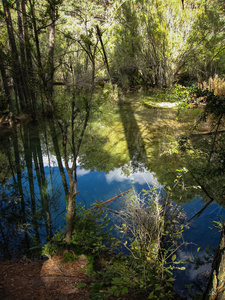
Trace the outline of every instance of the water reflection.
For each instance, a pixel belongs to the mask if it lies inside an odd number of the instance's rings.
[[[41,128],[38,126],[33,127],[31,126],[24,127],[22,126],[4,134],[4,143],[1,143],[1,156],[5,155],[4,163],[6,164],[2,170],[1,175],[2,180],[1,185],[1,228],[3,256],[9,258],[19,253],[21,254],[25,253],[32,247],[41,243],[43,239],[48,240],[52,237],[54,230],[54,215],[58,213],[57,206],[57,199],[61,197],[60,189],[53,183],[54,179],[54,174],[50,162],[46,171],[43,159],[45,154],[50,158],[49,145],[49,136],[46,131],[47,127]]]
[[[134,110],[133,109],[130,101],[125,102],[121,99],[119,99],[118,104],[121,121],[123,126],[128,150],[129,152],[129,157],[134,171],[136,169],[141,166],[140,165],[142,162],[144,166],[145,165],[147,164],[147,156],[143,139],[138,125],[134,114]]]
[[[77,196],[77,201],[89,208],[93,202],[101,200],[105,201],[133,187],[139,192],[153,183],[173,186],[176,174],[176,170],[182,167],[185,159],[179,154],[167,154],[171,148],[171,142],[176,141],[176,136],[184,133],[188,124],[174,123],[175,113],[157,110],[146,112],[134,107],[129,101],[124,103],[119,101],[117,113],[108,114],[106,119],[93,120],[90,125],[85,137],[78,161],[77,173],[79,194]],[[52,120],[33,126],[20,126],[12,130],[0,134],[0,162],[1,166],[0,177],[1,182],[0,227],[1,258],[10,258],[14,256],[28,255],[32,254],[31,248],[49,239],[58,228],[65,226],[66,197],[68,193],[68,179],[62,157],[62,141],[56,125]],[[218,214],[224,215],[224,209],[214,203],[196,220],[191,221],[191,230],[184,232],[186,240],[197,244],[179,251],[180,258],[195,257],[198,246],[202,247],[199,255],[203,255],[204,248],[208,246],[208,241],[214,246],[218,245],[219,233],[209,230],[209,216],[214,220]],[[192,217],[202,206],[202,192],[193,185],[193,178],[186,176],[185,187],[189,186],[187,190],[180,187],[174,191],[173,200],[178,203],[183,204],[188,217]],[[184,290],[184,285],[197,276],[193,265],[188,265],[187,272],[177,275],[177,290]],[[112,208],[120,209],[122,200],[119,199],[112,203]],[[191,278],[183,281],[184,276]],[[196,158],[195,163],[199,163]]]
[[[124,171],[125,167],[118,168],[112,171],[111,171],[107,174],[106,175],[106,179],[107,183],[111,183],[112,181],[123,182],[123,181],[129,179],[133,184],[137,183],[141,185],[146,184],[150,184],[157,183],[157,179],[154,176],[154,174],[149,172],[145,167],[140,164],[139,167],[142,171],[138,171],[133,173],[127,174],[128,173]],[[132,167],[126,166],[126,170]]]
[[[68,193],[68,177],[65,171],[64,163],[61,157],[61,136],[57,131],[53,120],[33,126],[20,126],[16,128],[11,132],[7,132],[0,137],[5,141],[1,145],[1,155],[4,156],[4,167],[1,174],[1,238],[1,257],[8,258],[22,254],[31,255],[30,249],[49,240],[57,229],[65,225],[66,197]],[[89,208],[93,202],[101,200],[105,201],[134,186],[140,191],[145,185],[157,180],[149,173],[144,164],[140,163],[135,158],[136,172],[133,172],[133,161],[129,161],[121,166],[117,161],[113,161],[107,168],[108,172],[93,170],[87,170],[81,167],[90,157],[84,155],[81,151],[81,157],[78,162],[77,174],[78,178],[78,188],[80,192],[77,201]],[[119,208],[117,203],[115,207]]]

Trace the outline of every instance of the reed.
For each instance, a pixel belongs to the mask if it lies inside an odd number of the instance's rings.
[[[217,74],[213,77],[210,77],[208,80],[198,84],[198,88],[202,90],[207,90],[214,91],[214,94],[220,96],[225,95],[225,82],[224,77],[222,80]]]

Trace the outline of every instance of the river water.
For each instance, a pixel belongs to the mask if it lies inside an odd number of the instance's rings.
[[[79,193],[76,201],[89,208],[94,201],[105,201],[131,188],[140,193],[142,189],[147,189],[153,185],[174,187],[180,169],[186,167],[188,163],[178,150],[178,142],[181,137],[188,134],[199,112],[188,110],[181,112],[177,119],[177,109],[153,108],[146,108],[130,96],[116,103],[108,104],[99,111],[90,121],[77,163],[78,188]],[[1,186],[0,228],[1,258],[8,258],[21,257],[28,254],[31,248],[40,241],[44,244],[46,236],[50,236],[65,224],[66,203],[65,196],[68,190],[67,184],[68,180],[62,155],[62,141],[59,129],[53,120],[43,120],[38,124],[21,124],[10,130],[1,130],[0,136]],[[210,273],[210,263],[201,264],[197,270],[190,261],[204,259],[207,248],[211,254],[214,247],[218,245],[220,233],[212,227],[212,220],[218,220],[218,216],[225,217],[225,210],[220,203],[213,202],[203,211],[198,218],[191,221],[188,228],[184,232],[184,240],[190,244],[178,250],[177,257],[185,262],[186,271],[175,271],[176,281],[175,288],[181,295],[188,296],[188,290],[184,287],[194,282],[200,285],[206,281],[201,280]],[[191,183],[191,179],[187,178],[186,188],[179,187],[173,191],[173,201],[183,206],[187,219],[191,218],[204,206],[208,199],[196,183]],[[125,197],[121,197],[112,202],[110,208],[119,210],[125,202]],[[193,155],[194,166],[201,162]]]

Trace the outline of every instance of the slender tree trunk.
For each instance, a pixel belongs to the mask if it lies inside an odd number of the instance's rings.
[[[105,64],[109,75],[110,81],[111,83],[111,75],[109,65],[108,60],[105,49],[102,39],[102,34],[100,29],[98,25],[96,27],[97,31],[97,35],[99,38],[101,45],[103,53]]]
[[[2,246],[1,246],[3,250],[4,256],[5,259],[10,260],[11,260],[12,256],[9,250],[8,239],[5,237],[4,228],[1,223],[0,221],[0,231],[2,238],[1,237],[2,243],[1,242]]]
[[[90,106],[92,99],[94,90],[95,72],[95,53],[92,54],[90,58],[91,58],[92,68],[92,76],[91,89],[89,99],[89,103],[86,104],[86,113],[82,128],[79,137],[75,148],[75,141],[73,138],[72,150],[73,148],[74,154],[73,163],[71,168],[70,169],[68,165],[67,154],[66,145],[67,137],[65,137],[65,141],[63,149],[64,149],[64,155],[66,163],[66,167],[69,178],[69,192],[67,202],[67,225],[65,237],[66,244],[70,244],[71,239],[73,231],[73,225],[76,206],[76,196],[79,192],[77,190],[77,171],[76,173],[77,165],[77,159],[83,139],[85,131],[87,127],[88,122],[90,113]],[[72,118],[76,118],[74,114],[72,114]],[[73,129],[72,127],[72,134],[74,134]]]
[[[38,183],[40,195],[41,207],[43,217],[45,225],[46,231],[46,237],[47,241],[49,241],[53,235],[52,234],[51,222],[50,218],[49,201],[49,197],[45,190],[46,190],[47,187],[45,177],[43,179],[42,174],[41,167],[38,163],[38,158],[37,160],[38,154],[35,148],[33,150],[33,154],[35,169]]]
[[[40,47],[38,32],[37,28],[35,12],[34,5],[34,0],[29,0],[31,13],[32,22],[34,34],[36,47],[37,55],[37,60],[39,71],[43,71],[41,56]]]
[[[52,138],[54,148],[58,164],[58,165],[60,172],[64,189],[66,197],[67,195],[68,197],[68,192],[69,194],[67,183],[65,174],[64,169],[62,163],[60,151],[58,141],[56,132],[55,127],[55,126],[52,120],[50,120],[49,123],[50,130]]]
[[[9,111],[9,112],[13,119],[14,117],[14,109],[12,101],[8,84],[8,81],[5,69],[4,61],[4,57],[3,53],[0,48],[0,70],[2,78],[4,89],[7,100],[7,104]]]
[[[30,48],[30,41],[29,36],[28,25],[26,9],[26,0],[21,0],[22,11],[23,21],[24,36],[25,44],[25,48],[27,67],[28,81],[31,105],[31,111],[33,120],[35,120],[37,119],[36,112],[36,104],[35,85],[35,81],[33,68],[31,51]]]
[[[67,244],[70,244],[71,239],[73,231],[73,225],[75,212],[76,202],[77,189],[77,185],[76,170],[73,172],[72,168],[71,170],[67,170],[69,178],[69,182],[70,184],[68,196],[67,201],[67,224],[65,236],[65,240]],[[72,177],[74,176],[75,178]]]
[[[51,7],[50,17],[49,36],[49,44],[48,61],[47,78],[47,82],[48,92],[50,99],[52,99],[53,91],[54,70],[54,55],[55,37],[55,5],[53,2],[55,1],[50,1]]]
[[[22,21],[21,14],[21,0],[17,0],[16,5],[17,3],[17,16],[18,30],[19,36],[20,54],[20,63],[21,71],[22,83],[23,93],[27,103],[30,102],[31,96],[30,97],[30,92],[28,88],[27,80],[28,78],[26,65],[25,46],[24,38]],[[31,107],[30,103],[29,103],[30,109],[31,111]]]
[[[52,226],[50,209],[49,204],[50,206],[50,200],[49,191],[47,190],[45,194],[44,192],[44,215],[46,226],[47,236],[50,240],[51,239],[53,235],[52,232]],[[38,136],[35,143],[37,155],[38,156],[39,166],[41,178],[42,187],[44,190],[47,189],[48,184],[46,178],[44,168],[42,151],[41,146],[40,137]]]
[[[45,113],[44,110],[45,105],[44,104],[44,100],[42,96],[42,89],[45,96],[47,92],[47,87],[46,80],[43,67],[42,62],[40,47],[39,38],[36,21],[35,9],[34,7],[35,3],[34,0],[29,0],[31,15],[32,22],[33,28],[34,37],[36,48],[36,56],[38,68],[38,72],[41,82],[39,87],[40,87],[42,103],[42,106],[43,114]]]
[[[9,4],[6,0],[2,0],[2,2],[4,10],[4,15],[7,27],[8,34],[12,55],[12,62],[14,86],[15,86],[16,90],[15,92],[18,92],[19,99],[20,101],[20,105],[23,110],[26,108],[26,105],[23,93],[22,85],[21,70],[20,66],[19,57],[17,49],[14,35],[13,28],[10,11],[9,8]]]
[[[23,190],[22,181],[22,174],[20,162],[20,158],[19,147],[17,131],[15,131],[15,136],[13,140],[14,152],[16,168],[17,176],[17,181],[18,189],[20,197],[21,209],[21,213],[24,231],[25,239],[25,243],[28,250],[30,247],[30,242],[29,235],[27,229],[27,228],[26,207]]]
[[[24,133],[24,152],[26,165],[27,169],[29,186],[30,190],[31,207],[32,219],[33,217],[34,230],[37,243],[41,244],[40,243],[40,239],[38,221],[37,223],[36,208],[35,194],[34,185],[34,180],[33,171],[32,156],[31,147],[30,143],[31,143],[30,139],[29,134],[26,130]]]

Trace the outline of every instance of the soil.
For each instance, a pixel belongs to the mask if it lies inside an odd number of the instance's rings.
[[[27,259],[23,261],[6,261],[0,262],[0,299],[19,300],[55,300],[72,299],[87,300],[89,297],[89,293],[88,288],[77,289],[76,286],[79,283],[88,283],[88,276],[82,270],[82,268],[86,267],[87,261],[81,259],[72,262],[70,261],[66,263],[61,263],[63,257],[55,257],[46,261],[32,261]]]

